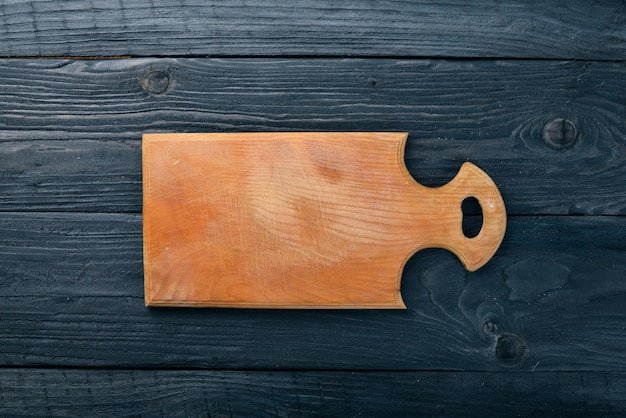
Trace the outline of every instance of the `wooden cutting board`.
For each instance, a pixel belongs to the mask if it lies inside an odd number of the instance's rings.
[[[143,201],[145,296],[147,305],[258,308],[405,308],[400,293],[400,281],[404,264],[415,252],[428,247],[445,248],[454,253],[468,270],[475,270],[485,264],[497,250],[505,232],[506,216],[503,201],[495,184],[482,170],[470,163],[463,164],[457,176],[448,184],[438,188],[423,187],[411,177],[404,163],[405,133],[245,133],[223,134],[147,134],[143,136]],[[483,227],[475,238],[466,238],[462,231],[462,200],[474,196],[483,210]]]

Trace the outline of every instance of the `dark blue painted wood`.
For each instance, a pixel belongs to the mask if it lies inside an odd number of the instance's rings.
[[[626,336],[622,326],[626,318],[626,220],[622,217],[510,217],[507,234],[499,252],[485,267],[474,273],[466,272],[454,256],[440,249],[420,252],[407,264],[402,281],[402,294],[408,307],[406,311],[357,310],[327,311],[145,308],[143,298],[141,216],[129,214],[4,213],[0,218],[0,274],[2,285],[0,289],[0,364],[13,366],[188,367],[243,369],[301,369],[509,371],[626,371]]]
[[[141,212],[141,158],[140,141],[142,132],[332,131],[387,130],[410,132],[405,159],[411,173],[425,185],[441,185],[453,178],[463,161],[470,160],[488,172],[502,190],[509,214],[625,214],[626,208],[623,179],[626,175],[626,105],[623,96],[626,67],[620,63],[529,61],[453,61],[358,59],[345,60],[331,59],[144,59],[138,60],[88,61],[13,60],[0,62],[0,89],[5,99],[0,104],[0,210]]]
[[[505,57],[587,59],[624,59],[626,48],[625,10],[622,3],[610,0],[593,1],[571,0],[566,3],[510,0],[475,0],[459,2],[443,2],[430,0],[408,1],[403,0],[366,2],[355,0],[333,0],[281,2],[270,0],[233,0],[211,1],[179,0],[174,3],[167,0],[125,0],[121,2],[86,2],[79,0],[39,0],[26,2],[5,2],[0,8],[0,56],[187,56],[192,55],[339,56]]]
[[[622,373],[535,373],[399,372],[317,372],[313,371],[267,372],[112,370],[5,369],[0,376],[0,413],[4,416],[164,416],[275,417],[362,417],[385,416],[401,417],[432,416],[623,416],[626,412],[626,376]]]

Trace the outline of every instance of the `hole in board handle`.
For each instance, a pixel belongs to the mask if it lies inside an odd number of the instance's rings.
[[[479,201],[474,197],[466,197],[461,204],[462,214],[463,212],[462,226],[463,234],[468,238],[475,238],[480,232],[483,225],[483,213]]]

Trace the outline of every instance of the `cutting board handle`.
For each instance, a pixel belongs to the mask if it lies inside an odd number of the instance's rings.
[[[449,234],[441,245],[455,254],[469,271],[473,271],[483,266],[495,253],[503,239],[506,227],[506,211],[502,197],[497,187],[491,178],[482,170],[472,163],[466,162],[462,166],[457,175],[451,182],[440,188],[440,192],[445,194],[447,201],[454,202],[455,208],[449,208],[450,212],[455,214],[453,222],[455,226],[446,229]],[[463,201],[470,197],[474,197],[480,205],[483,216],[483,222],[481,230],[475,237],[469,238],[463,233],[462,226],[463,215],[461,207]]]

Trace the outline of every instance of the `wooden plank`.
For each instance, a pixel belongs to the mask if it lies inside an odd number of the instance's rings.
[[[624,329],[626,298],[626,218],[620,217],[511,217],[502,247],[485,267],[473,273],[466,272],[454,255],[441,250],[421,251],[405,267],[401,290],[408,310],[323,311],[145,308],[143,297],[141,217],[136,214],[3,213],[0,217],[0,298],[0,365],[7,366],[27,365],[66,366],[261,368],[403,370],[463,370],[562,371],[567,370],[626,371],[626,333]]]
[[[0,379],[0,413],[5,416],[201,416],[310,417],[314,416],[335,417],[379,416],[412,417],[416,414],[430,416],[521,416],[540,415],[595,416],[620,416],[626,414],[626,375],[622,373],[548,373],[396,372],[321,372],[299,371],[294,372],[118,370],[3,369]]]
[[[238,0],[214,1],[181,0],[173,4],[166,0],[86,3],[82,1],[39,0],[32,2],[11,2],[0,7],[0,56],[75,56],[254,55],[417,56],[559,58],[576,59],[623,59],[626,51],[626,30],[623,6],[617,2],[606,0],[593,2],[573,0],[564,5],[550,2],[539,5],[533,0],[476,0],[464,2],[406,1],[362,2],[354,0],[340,2],[325,0],[312,3],[303,0],[287,3],[268,0],[245,2]]]
[[[70,140],[64,141],[34,140],[26,139],[31,135],[28,131],[23,133],[24,140],[0,141],[0,211],[89,211],[112,212],[140,212],[142,208],[141,201],[141,141]],[[4,134],[0,130],[0,137]]]
[[[103,61],[0,60],[0,91],[6,100],[0,101],[0,210],[141,212],[140,137],[145,132],[348,131],[409,131],[406,160],[410,171],[422,185],[440,185],[448,182],[467,159],[484,169],[501,189],[510,214],[626,214],[626,200],[622,189],[626,166],[626,107],[622,93],[626,70],[624,63],[517,61],[471,61],[291,59],[140,59]]]

